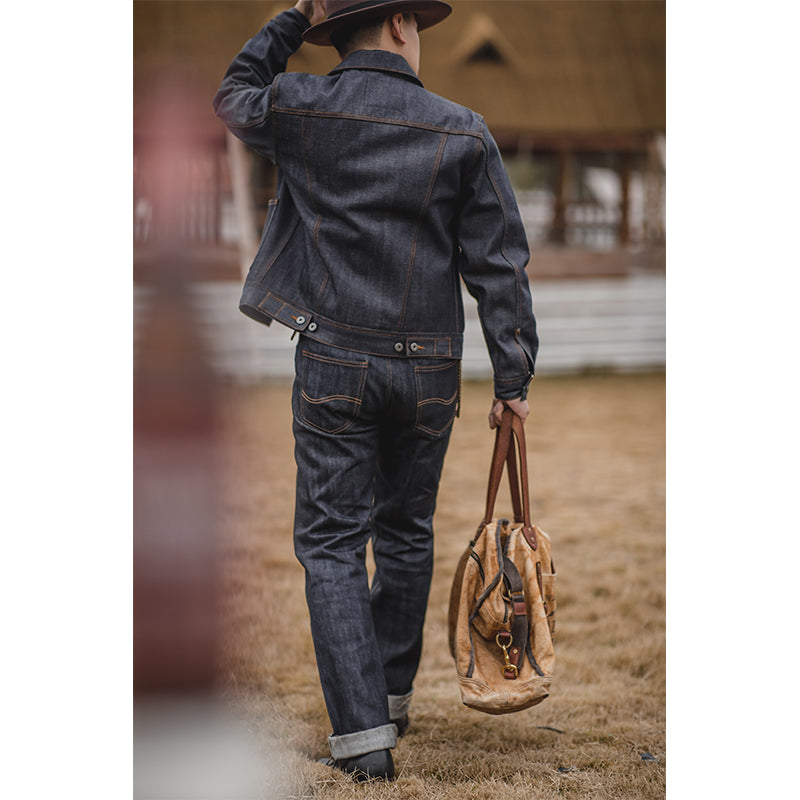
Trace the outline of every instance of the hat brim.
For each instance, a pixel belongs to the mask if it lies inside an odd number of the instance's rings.
[[[419,32],[444,20],[452,11],[452,7],[447,3],[440,0],[397,0],[393,2],[389,2],[366,8],[361,8],[341,14],[310,27],[303,34],[303,38],[307,43],[324,46],[332,44],[330,37],[332,33],[343,25],[362,19],[385,17],[395,13],[414,13],[417,17]]]

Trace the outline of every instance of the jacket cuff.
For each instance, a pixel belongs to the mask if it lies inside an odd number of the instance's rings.
[[[311,26],[308,18],[295,8],[292,8],[279,14],[269,22],[276,22],[280,24],[286,22],[297,28],[298,30],[296,50],[303,44],[302,33]]]
[[[534,374],[530,373],[527,378],[515,383],[510,383],[504,380],[500,386],[495,378],[494,385],[494,397],[499,400],[509,400],[519,398],[523,400],[527,399],[528,390]]]

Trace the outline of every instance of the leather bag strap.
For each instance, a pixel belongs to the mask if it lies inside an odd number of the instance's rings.
[[[519,478],[519,486],[521,491],[522,517],[523,525],[522,532],[531,547],[536,550],[538,545],[535,528],[532,523],[530,508],[529,479],[527,461],[526,442],[523,421],[518,415],[512,415],[512,428],[518,451],[518,459],[520,471]]]
[[[495,503],[505,464],[507,460],[511,436],[511,422],[507,417],[508,409],[502,413],[501,425],[497,428],[489,475],[484,519],[482,524],[486,526],[491,520],[493,515]]]
[[[524,516],[523,505],[521,499],[519,471],[518,473],[515,443],[513,435],[510,439],[506,461],[506,467],[509,483],[515,524],[524,522]]]
[[[505,679],[514,679],[518,676],[523,656],[527,648],[529,632],[529,621],[527,615],[524,587],[521,575],[510,558],[505,558],[503,566],[504,583],[512,608],[512,618],[509,642],[507,647],[508,661],[504,673]]]
[[[503,412],[500,425],[497,430],[487,489],[486,507],[483,525],[491,521],[504,467],[507,469],[515,521],[523,524],[523,533],[531,548],[537,549],[536,533],[531,521],[530,506],[529,483],[524,425],[522,419],[507,407]]]

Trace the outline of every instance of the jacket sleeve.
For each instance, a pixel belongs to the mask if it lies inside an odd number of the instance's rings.
[[[539,346],[528,277],[525,270],[529,257],[528,243],[513,191],[497,147],[486,126],[482,121],[483,138],[478,142],[476,155],[465,180],[458,228],[459,268],[468,291],[477,300],[479,317],[493,367],[495,396],[499,399],[526,398]]]
[[[310,25],[306,17],[294,8],[276,16],[248,41],[229,67],[218,91],[213,100],[214,113],[222,120],[229,130],[251,148],[274,161],[274,137],[270,121],[273,86],[279,73],[284,72],[289,58],[303,43],[302,34]]]

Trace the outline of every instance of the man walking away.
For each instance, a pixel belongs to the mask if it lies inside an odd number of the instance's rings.
[[[276,320],[299,333],[292,404],[297,478],[294,540],[296,555],[305,568],[307,601],[319,675],[331,724],[329,764],[360,779],[395,777],[391,750],[405,730],[422,644],[422,634],[432,571],[432,521],[443,462],[459,400],[463,326],[460,279],[475,298],[495,375],[489,425],[496,426],[505,404],[525,419],[538,342],[527,275],[528,247],[515,199],[497,147],[480,115],[426,91],[419,77],[420,32],[445,19],[452,8],[439,0],[302,1],[274,18],[245,45],[229,68],[213,103],[217,114],[238,138],[279,166],[277,197],[271,202],[259,249],[245,283],[239,308],[266,325]],[[336,47],[342,60],[327,76],[285,72],[287,60],[305,42]],[[365,549],[371,538],[376,570],[370,587],[365,564]]]

